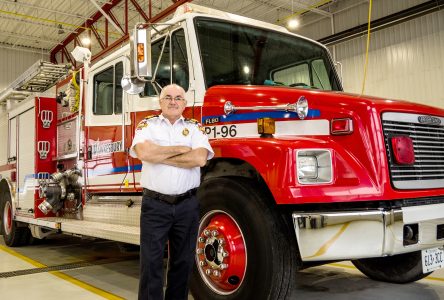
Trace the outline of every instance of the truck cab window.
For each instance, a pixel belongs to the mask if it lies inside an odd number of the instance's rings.
[[[124,63],[120,62],[115,65],[115,84],[114,93],[115,97],[114,106],[114,113],[117,114],[121,114],[122,112],[122,104],[123,90],[121,85],[121,81],[123,76],[123,64]]]
[[[120,62],[115,65],[99,73],[94,76],[94,88],[93,111],[94,115],[106,115],[121,114],[122,110],[122,101],[123,91],[121,85],[121,79],[123,75],[123,64],[124,63]]]
[[[316,59],[318,60],[313,60],[311,63],[312,72],[313,76],[313,83],[312,85],[317,87],[321,89],[331,90],[332,89],[330,84],[328,72],[322,59]]]
[[[326,67],[322,59],[315,59],[310,61],[295,65],[290,66],[286,66],[279,70],[273,71],[271,78],[275,83],[277,83],[293,87],[302,87],[318,89],[328,90],[332,89]]]
[[[184,88],[187,92],[189,84],[189,72],[187,54],[185,39],[185,34],[183,29],[179,29],[172,34],[171,37],[168,36],[156,41],[152,45],[152,69],[153,75],[160,56],[161,56],[157,72],[155,75],[156,81],[161,87],[163,87],[171,83],[177,84]],[[156,92],[151,84],[147,83],[141,97],[152,96],[157,96]],[[162,53],[162,48],[165,42],[165,46]]]
[[[184,88],[187,92],[189,84],[189,73],[187,55],[185,37],[185,33],[183,29],[174,32],[172,36],[172,40],[173,52],[172,61],[173,65],[172,72],[173,83],[177,84]]]
[[[281,83],[285,85],[290,85],[295,83],[299,83],[303,85],[311,86],[309,71],[309,67],[307,63],[301,64],[285,68],[274,72],[272,76],[273,81]]]
[[[306,39],[272,30],[253,27],[222,21],[210,20],[199,16],[195,21],[195,25],[203,67],[205,83],[207,88],[216,85],[280,85],[327,90],[338,90],[342,89],[327,50],[320,45]]]

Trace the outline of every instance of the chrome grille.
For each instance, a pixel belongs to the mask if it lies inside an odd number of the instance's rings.
[[[424,115],[417,114],[395,113],[383,113],[382,120],[386,151],[389,164],[391,180],[394,187],[401,189],[414,189],[437,188],[444,187],[444,118],[435,118],[435,121],[439,119],[441,121],[434,124],[419,123],[419,119],[424,119]],[[393,136],[399,136],[401,135],[409,136],[413,141],[415,157],[415,163],[412,165],[400,165],[395,163],[389,139]]]

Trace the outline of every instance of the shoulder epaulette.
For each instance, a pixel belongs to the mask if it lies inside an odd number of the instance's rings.
[[[158,117],[158,115],[150,115],[146,117],[140,121],[136,128],[136,130],[140,130],[148,126],[148,120]]]
[[[149,115],[147,116],[143,119],[148,120],[154,118],[156,118],[160,116],[158,115]]]
[[[199,123],[196,119],[186,118],[185,117],[185,122],[191,123],[194,124],[199,125]]]

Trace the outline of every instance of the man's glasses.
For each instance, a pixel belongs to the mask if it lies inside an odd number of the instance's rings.
[[[164,100],[165,100],[169,102],[172,102],[173,100],[177,102],[184,101],[185,99],[183,97],[179,96],[177,96],[173,98],[172,96],[168,95],[167,95],[161,99]]]

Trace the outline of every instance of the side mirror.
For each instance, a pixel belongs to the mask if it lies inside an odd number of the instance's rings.
[[[131,72],[131,77],[135,77],[141,81],[145,81],[143,77],[152,78],[151,63],[151,26],[148,26],[148,28],[144,28],[141,24],[136,24],[132,37],[130,40],[130,46]]]
[[[136,25],[130,38],[130,76],[126,75],[122,77],[121,84],[124,91],[129,94],[140,94],[144,89],[145,83],[151,79],[152,75],[151,46],[151,25],[146,28],[140,23]]]

